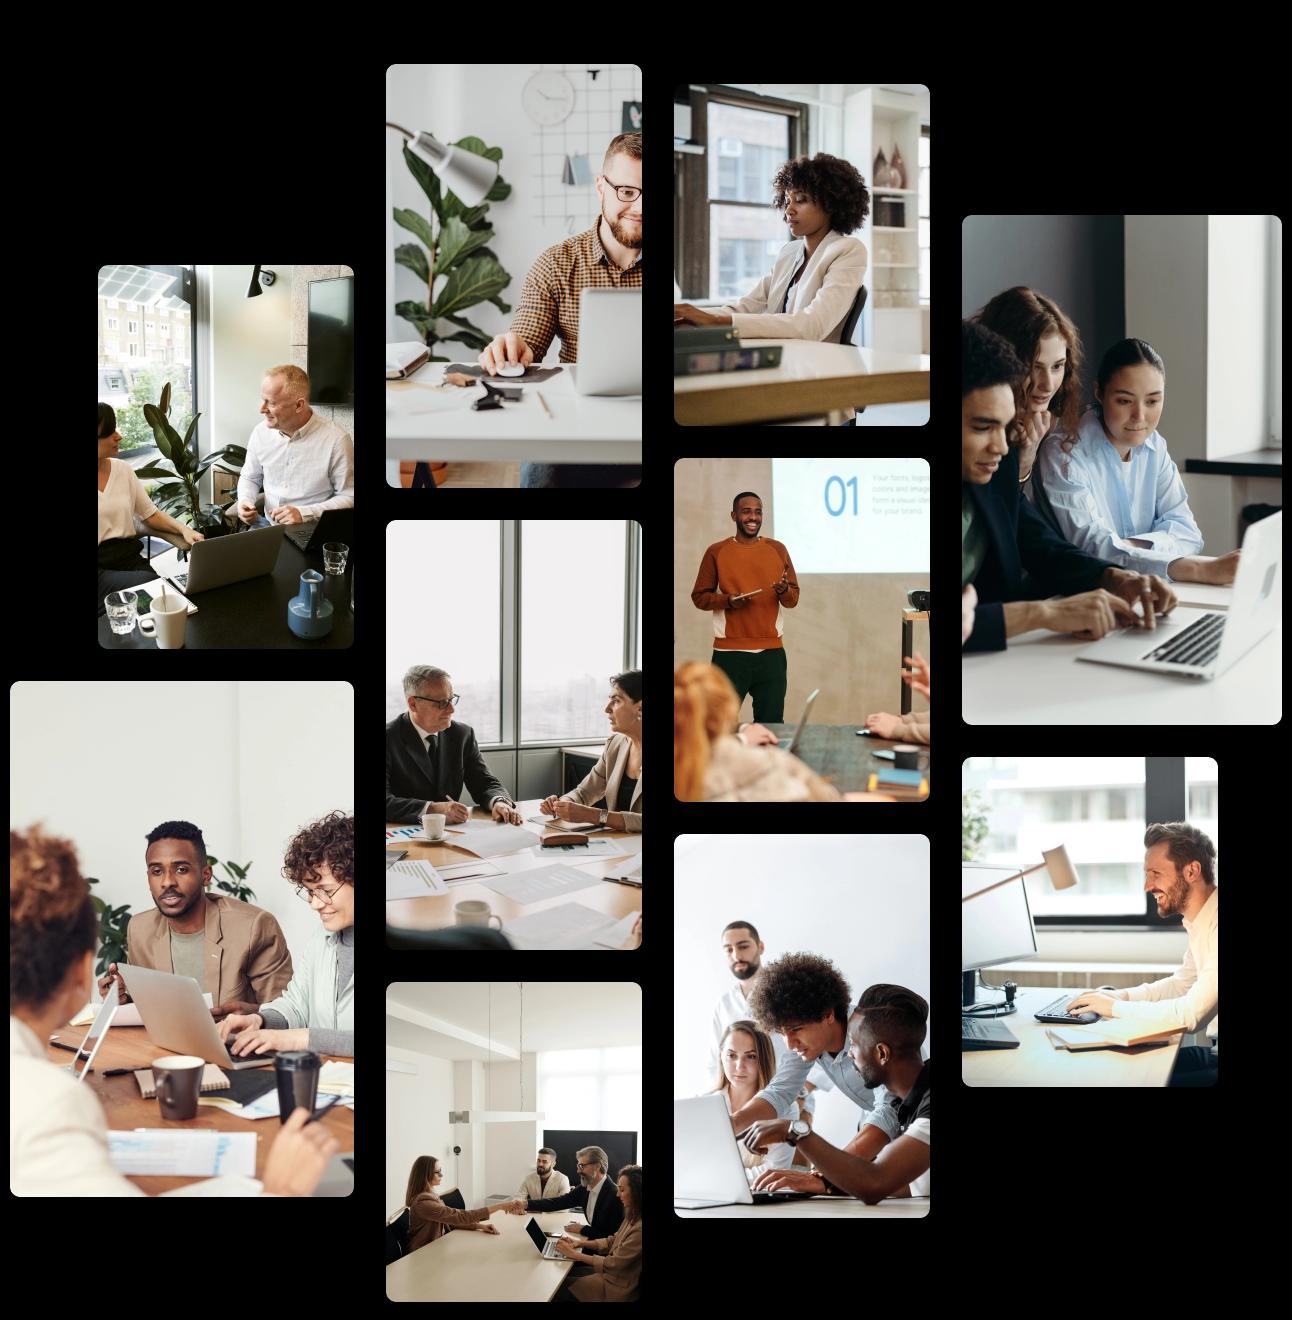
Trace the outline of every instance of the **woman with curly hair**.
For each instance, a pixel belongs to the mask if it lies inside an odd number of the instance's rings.
[[[701,325],[732,325],[743,338],[793,338],[837,343],[864,279],[868,253],[861,240],[851,236],[869,214],[870,194],[860,173],[848,162],[824,153],[785,162],[772,180],[774,207],[782,213],[791,238],[778,255],[771,274],[763,278],[747,296],[713,313],[682,303],[675,304],[675,321]]]
[[[292,883],[298,897],[318,915],[323,928],[300,959],[294,961],[294,976],[280,997],[257,1008],[245,1004],[247,1012],[228,1014],[217,1026],[223,1040],[235,1031],[240,1033],[228,1048],[237,1055],[261,1054],[268,1050],[312,1050],[318,1053],[354,1057],[353,951],[354,947],[354,818],[337,810],[302,828],[289,844],[282,872]]]

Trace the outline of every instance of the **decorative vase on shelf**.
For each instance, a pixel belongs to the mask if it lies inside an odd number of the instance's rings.
[[[906,188],[906,166],[899,149],[895,144],[890,166],[891,186],[897,188]]]
[[[889,166],[881,147],[875,159],[872,171],[872,179],[874,187],[884,187],[891,186],[890,182],[891,174]]]
[[[299,594],[289,601],[288,612],[289,628],[298,636],[305,639],[317,639],[330,634],[333,622],[333,606],[325,597],[323,589],[324,577],[318,571],[310,569],[301,573]]]

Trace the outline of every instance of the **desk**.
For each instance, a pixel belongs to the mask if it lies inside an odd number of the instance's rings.
[[[1031,1015],[1063,994],[1075,999],[1080,990],[1063,990],[1052,987],[1019,987],[1015,997],[1019,1011],[996,1020],[1021,1041],[1016,1049],[962,1051],[962,1079],[969,1086],[1053,1087],[1058,1086],[1165,1086],[1175,1062],[1183,1032],[1160,1044],[1072,1052],[1054,1047],[1045,1032],[1053,1024],[1040,1023]],[[979,991],[988,1001],[996,997],[985,991]]]
[[[1281,629],[1276,629],[1228,670],[1211,681],[1081,662],[1076,658],[1089,643],[1065,634],[1036,630],[1011,638],[1003,652],[975,652],[962,655],[963,719],[971,725],[1158,725],[1273,724],[1281,719]],[[1232,595],[1232,588],[1178,583],[1180,603],[1221,609]]]
[[[325,574],[321,550],[305,552],[284,536],[273,573],[192,595],[197,612],[187,618],[185,649],[337,649],[353,645],[353,616],[351,608],[352,561],[343,575]],[[323,592],[333,606],[333,628],[326,638],[312,640],[298,638],[287,623],[288,602],[300,592],[300,576],[308,567],[324,574]],[[98,645],[107,649],[158,649],[156,639],[145,638],[137,628],[127,635],[113,634],[106,616],[98,619]]]
[[[829,726],[810,723],[803,732],[796,755],[814,771],[832,783],[842,793],[868,790],[869,773],[893,767],[890,761],[873,759],[872,752],[898,746],[901,740],[887,740],[871,736],[858,736],[856,730],[864,726],[864,717],[860,722],[839,726]],[[765,724],[779,738],[791,738],[796,726],[783,724]],[[928,776],[928,748],[921,748],[921,770]]]
[[[742,341],[742,346],[784,345],[780,367],[674,377],[675,419],[680,425],[712,425],[770,422],[880,404],[929,399],[929,356],[802,340],[761,340]]]
[[[441,383],[447,363],[427,363],[410,380],[386,382],[386,458],[399,460],[442,461],[640,464],[642,460],[642,398],[578,395],[568,370],[542,384],[525,386],[522,401],[482,412],[472,411],[469,402],[484,395],[483,386],[466,387],[452,394],[439,394],[425,387]],[[553,415],[549,417],[534,394],[539,390]]]
[[[605,913],[618,920],[635,910],[643,911],[642,888],[613,881],[521,906],[486,886],[482,881],[475,880],[451,883],[449,894],[386,902],[386,922],[401,929],[430,930],[454,926],[454,905],[465,900],[483,900],[505,923],[523,915],[573,901]],[[391,841],[389,847],[407,849],[407,860],[425,860],[438,868],[475,860],[474,854],[447,845],[409,839]],[[604,857],[583,863],[565,852],[546,859],[526,852],[505,857],[516,873],[556,862],[588,871],[590,875],[603,876],[628,852],[618,857]],[[588,838],[613,840],[629,837],[626,832],[594,831]],[[472,811],[473,819],[490,819],[489,813],[477,808]],[[535,803],[520,804],[523,814],[530,815]],[[526,825],[528,829],[545,833],[538,826]],[[386,828],[401,828],[398,824],[387,823]]]
[[[144,1100],[133,1074],[108,1078],[101,1075],[107,1070],[124,1067],[146,1068],[157,1058],[180,1052],[153,1045],[145,1027],[111,1027],[94,1061],[94,1070],[79,1085],[91,1087],[100,1100],[110,1129],[125,1130],[136,1128],[212,1130],[256,1133],[256,1178],[263,1178],[266,1156],[281,1125],[277,1119],[252,1120],[236,1117],[219,1108],[199,1103],[195,1118],[183,1122],[162,1119],[158,1099]],[[320,1120],[336,1138],[344,1152],[354,1149],[354,1111],[337,1103]],[[148,1194],[156,1194],[201,1181],[197,1176],[130,1176],[129,1180]],[[89,1027],[66,1027],[54,1033],[63,1044],[75,1045],[84,1040]],[[47,1045],[47,1058],[64,1068],[73,1056],[68,1052]]]
[[[567,1210],[519,1215],[500,1212],[491,1216],[489,1222],[499,1230],[498,1236],[471,1230],[454,1230],[386,1266],[386,1295],[391,1301],[542,1302],[550,1301],[576,1262],[542,1259],[525,1230],[531,1216],[545,1232],[560,1232],[570,1222],[588,1222],[580,1210]]]
[[[1193,473],[1227,475],[1251,478],[1268,478],[1281,479],[1281,449],[1262,449],[1215,459],[1185,459],[1185,472]]]
[[[851,1218],[924,1217],[929,1213],[929,1197],[886,1198],[873,1206],[854,1198],[814,1198],[790,1201],[778,1206],[764,1204],[752,1205],[730,1205],[697,1209],[674,1208],[674,1214],[682,1218],[699,1217],[781,1218],[788,1217],[808,1218],[829,1217]]]

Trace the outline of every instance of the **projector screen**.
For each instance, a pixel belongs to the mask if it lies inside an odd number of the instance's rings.
[[[771,535],[787,547],[797,574],[850,573],[928,573],[930,524],[929,497],[929,464],[918,457],[885,459],[773,459],[773,496],[770,509]]]

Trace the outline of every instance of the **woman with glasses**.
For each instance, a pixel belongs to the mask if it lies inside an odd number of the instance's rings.
[[[335,811],[301,829],[289,844],[282,872],[319,918],[323,928],[296,963],[294,977],[278,998],[260,1006],[256,1012],[229,1014],[217,1026],[223,1041],[238,1033],[228,1049],[236,1055],[260,1054],[268,1050],[311,1050],[320,1054],[353,1057],[354,817]]]

